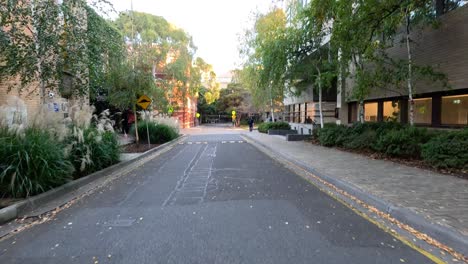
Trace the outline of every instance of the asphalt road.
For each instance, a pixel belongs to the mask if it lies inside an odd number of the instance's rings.
[[[240,136],[232,133],[221,135],[190,135],[184,144],[176,145],[172,150],[149,162],[90,196],[82,199],[71,207],[60,212],[55,219],[31,228],[0,242],[0,263],[201,263],[404,263],[432,263],[429,259],[394,238],[327,195],[244,141]]]

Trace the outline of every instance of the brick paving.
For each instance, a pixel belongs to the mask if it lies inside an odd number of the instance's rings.
[[[283,137],[266,135],[254,131],[246,134],[257,141],[284,155],[309,165],[322,174],[339,179],[392,204],[409,209],[430,221],[450,228],[468,237],[468,180],[457,178],[453,176],[440,174],[435,172],[403,165],[389,161],[375,160],[361,155],[301,142],[287,142]]]

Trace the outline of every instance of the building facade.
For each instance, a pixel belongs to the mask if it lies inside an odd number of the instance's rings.
[[[414,110],[414,124],[422,126],[455,128],[468,126],[468,4],[441,16],[439,27],[427,26],[414,31],[411,35],[413,52],[412,57],[415,65],[430,65],[435,70],[446,74],[449,86],[444,86],[441,82],[424,79],[414,80],[414,98],[413,102]],[[410,100],[406,88],[398,89],[394,87],[373,89],[364,104],[364,118],[366,122],[387,121],[397,121],[408,124]],[[346,79],[337,99],[342,104],[337,104],[339,111],[339,123],[348,124],[358,121],[358,102],[351,99],[353,84],[353,79]],[[397,44],[388,50],[389,57],[399,59],[405,59],[407,55],[406,46]]]
[[[364,103],[364,122],[372,122],[395,121],[403,123],[409,123],[409,105],[413,103],[414,125],[441,128],[463,128],[468,126],[468,4],[440,16],[440,25],[434,27],[429,25],[422,28],[415,28],[411,34],[412,44],[412,58],[415,65],[430,66],[436,71],[445,74],[448,80],[448,87],[439,81],[434,81],[421,78],[414,81],[413,101],[410,102],[406,86],[399,88],[390,85],[384,88],[373,88]],[[324,123],[351,124],[358,121],[358,102],[352,98],[354,80],[350,77],[342,79],[338,78],[334,91],[324,95],[323,104]],[[286,95],[284,101],[284,119],[289,122],[292,128],[298,130],[298,133],[307,134],[312,132],[312,123],[319,124],[318,103],[316,94],[312,86],[299,96]],[[405,60],[407,55],[406,46],[396,42],[393,47],[387,50],[389,57]]]

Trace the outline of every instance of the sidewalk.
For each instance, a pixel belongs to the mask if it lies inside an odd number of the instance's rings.
[[[243,134],[259,143],[272,151],[299,163],[305,164],[320,174],[357,189],[387,203],[397,207],[403,207],[427,220],[428,222],[448,228],[464,240],[468,242],[468,181],[451,176],[439,174],[431,171],[411,167],[384,160],[374,160],[364,156],[302,142],[287,142],[282,136],[270,136],[255,132]]]

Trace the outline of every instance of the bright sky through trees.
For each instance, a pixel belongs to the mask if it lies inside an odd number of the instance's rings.
[[[217,74],[222,74],[230,70],[234,69],[238,60],[238,36],[242,31],[242,29],[249,25],[248,21],[254,11],[257,10],[264,12],[272,5],[273,0],[133,0],[133,7],[135,11],[145,12],[155,15],[162,16],[171,23],[187,31],[193,38],[195,44],[198,48],[196,56],[199,56],[212,65]],[[110,0],[117,11],[129,10],[131,6],[131,0]]]

